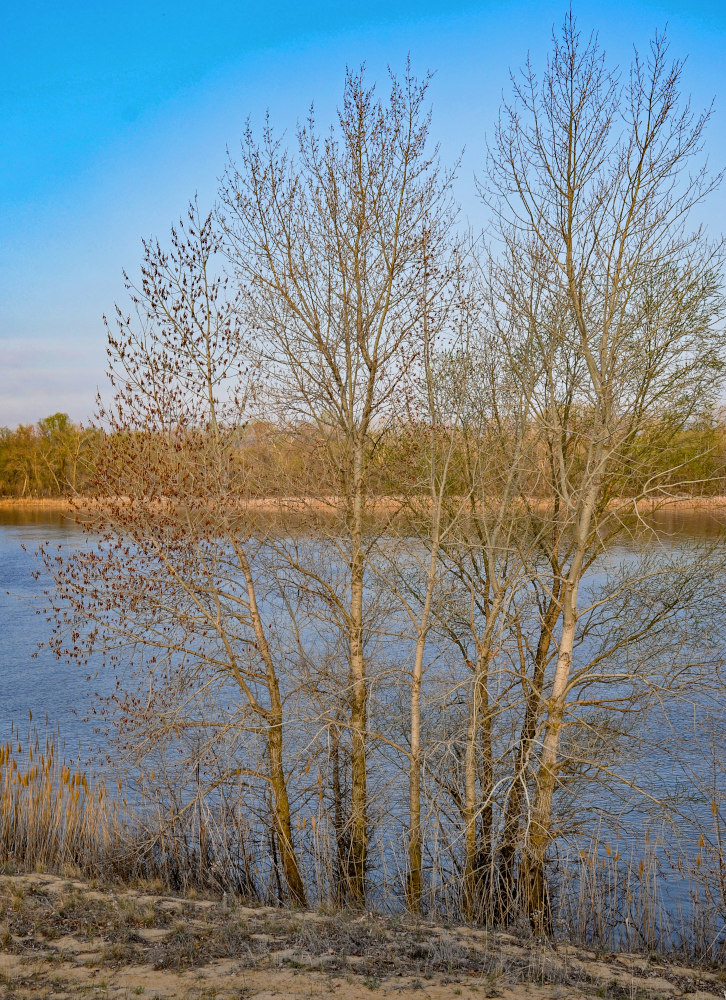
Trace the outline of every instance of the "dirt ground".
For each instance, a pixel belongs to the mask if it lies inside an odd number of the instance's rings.
[[[599,955],[568,946],[529,941],[463,926],[435,926],[419,921],[344,913],[298,912],[240,905],[235,902],[156,895],[145,889],[104,890],[74,879],[36,874],[0,876],[0,995],[7,998],[89,998],[165,1000],[229,1000],[281,998],[335,998],[345,1000],[380,996],[406,1000],[497,997],[506,1000],[562,1000],[596,997],[620,1000],[722,999],[726,994],[726,971],[683,968],[641,955]]]

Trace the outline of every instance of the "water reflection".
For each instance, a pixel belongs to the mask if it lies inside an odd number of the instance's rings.
[[[716,538],[726,533],[726,503],[717,502],[709,506],[697,507],[670,505],[638,517],[628,516],[624,519],[627,526],[635,535],[647,537],[650,530],[660,537],[703,538]],[[50,502],[46,505],[39,503],[4,503],[0,500],[0,528],[31,526],[46,527],[50,533],[60,528],[69,529],[78,529],[79,514],[61,504]]]
[[[74,528],[74,516],[72,512],[63,510],[56,506],[20,505],[0,504],[0,528],[11,527],[24,527],[31,526],[46,527],[49,532],[54,532],[59,528]]]
[[[697,539],[716,539],[726,533],[726,505],[711,508],[689,509],[685,508],[667,507],[649,514],[643,519],[647,525],[652,526],[657,535],[662,538],[667,537]]]
[[[48,649],[37,647],[47,640],[51,628],[44,615],[46,580],[32,577],[38,566],[32,553],[44,540],[63,548],[81,545],[86,537],[71,513],[49,507],[0,507],[0,662],[0,736],[4,739],[12,720],[21,725],[21,733],[30,710],[41,726],[46,714],[52,729],[58,727],[72,752],[80,746],[83,756],[103,753],[102,737],[84,718],[90,711],[93,691],[110,694],[113,679],[107,671],[96,674],[92,663],[86,671],[55,659]],[[620,764],[610,792],[605,784],[593,785],[589,796],[581,792],[575,806],[580,813],[583,834],[589,825],[608,822],[617,829],[627,824],[634,833],[621,832],[623,851],[636,850],[638,836],[658,826],[656,807],[649,813],[636,789],[645,783],[657,792],[669,791],[684,817],[690,810],[698,820],[710,820],[710,798],[706,793],[708,775],[697,773],[702,764],[702,731],[695,726],[696,694],[691,702],[678,705],[672,699],[650,715],[648,730],[633,741],[630,757]],[[710,509],[662,509],[639,522],[633,519],[633,535],[647,546],[649,535],[642,522],[651,525],[653,535],[678,551],[678,543],[693,540],[712,542],[726,537],[726,506]],[[690,890],[686,879],[670,873],[672,900],[686,908]],[[610,550],[614,564],[633,557],[637,547],[624,544]],[[723,718],[723,704],[706,705],[716,722]],[[666,872],[670,861],[662,850],[653,855]],[[396,801],[405,804],[406,792],[404,785]],[[400,820],[402,829],[407,821],[403,805]],[[403,778],[386,775],[392,785]],[[700,787],[692,783],[693,774],[702,782]],[[691,848],[697,849],[697,839],[692,838]],[[722,780],[722,770],[714,780]]]

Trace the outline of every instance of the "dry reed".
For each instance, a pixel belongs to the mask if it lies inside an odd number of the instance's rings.
[[[108,794],[104,782],[91,780],[77,762],[67,762],[59,751],[57,738],[31,729],[23,741],[13,726],[10,739],[0,746],[0,864],[7,870],[34,870],[81,874],[119,885],[141,879],[172,891],[199,890],[276,904],[281,901],[274,865],[270,865],[270,839],[261,825],[250,826],[240,806],[220,799],[214,809],[177,811],[167,796],[155,796],[143,810],[134,811],[124,798]],[[726,939],[718,906],[692,882],[686,906],[669,911],[664,904],[664,861],[671,846],[660,836],[645,836],[642,844],[626,848],[595,835],[587,845],[559,859],[551,871],[557,935],[574,943],[606,949],[688,955],[711,963],[724,958]],[[298,824],[308,884],[317,886],[316,904],[335,910],[334,839],[323,811]],[[378,910],[398,913],[405,905],[402,872],[391,871],[376,899]],[[431,884],[430,917],[448,922],[462,917],[450,892],[439,893]],[[429,858],[433,870],[441,872],[447,867],[442,858]]]
[[[99,860],[113,858],[124,838],[117,803],[109,797],[103,782],[91,783],[79,764],[62,759],[54,735],[47,735],[43,739],[33,726],[24,741],[20,740],[17,729],[12,726],[10,739],[0,746],[0,863],[10,868],[62,870],[71,868],[83,873],[97,873]]]

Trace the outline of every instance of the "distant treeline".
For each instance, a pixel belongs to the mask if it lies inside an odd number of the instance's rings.
[[[26,498],[59,497],[66,494],[83,492],[93,472],[101,432],[73,423],[67,413],[56,413],[41,420],[36,424],[20,425],[14,430],[0,427],[0,495],[7,497]]]
[[[102,430],[73,423],[67,414],[55,413],[33,424],[20,425],[14,430],[0,427],[0,496],[15,498],[51,498],[74,494],[94,495],[100,489],[96,473],[98,457],[108,438]],[[252,495],[275,495],[335,493],[338,487],[334,465],[329,461],[336,448],[322,438],[319,429],[306,425],[285,429],[263,421],[253,421],[244,427],[224,431],[239,438],[237,467],[230,470],[230,485],[245,481],[245,492]],[[717,495],[726,493],[726,413],[720,412],[709,421],[678,432],[666,459],[670,474],[662,479],[649,456],[647,478],[658,478],[661,486],[672,487],[682,494]],[[396,495],[404,482],[409,492],[414,488],[419,468],[423,488],[431,443],[430,430],[402,426],[388,429],[371,443],[376,490],[381,495]],[[462,437],[460,454],[453,456],[450,483],[455,492],[458,478],[462,493],[467,490],[466,454],[468,442]],[[636,459],[631,469],[622,468],[619,495],[627,496],[642,490]],[[160,435],[151,448],[175,447]],[[643,451],[650,451],[646,433],[642,439]],[[674,452],[678,452],[679,462],[674,464]],[[537,488],[533,482],[532,493],[536,496]]]

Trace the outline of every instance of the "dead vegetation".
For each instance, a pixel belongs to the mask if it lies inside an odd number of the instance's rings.
[[[306,912],[243,905],[227,898],[216,900],[159,895],[148,885],[109,891],[74,879],[38,874],[3,876],[0,885],[0,981],[8,998],[43,997],[102,997],[215,998],[323,996],[358,997],[377,991],[403,998],[419,994],[431,997],[533,995],[540,997],[593,996],[625,1000],[721,997],[726,974],[716,969],[687,969],[663,962],[655,955],[603,954],[465,926],[437,926],[407,917],[384,917],[371,914]]]

